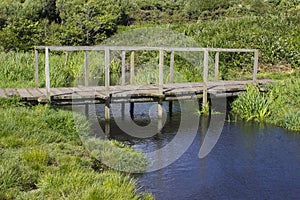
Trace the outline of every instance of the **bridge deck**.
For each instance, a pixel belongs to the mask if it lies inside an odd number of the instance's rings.
[[[164,84],[162,92],[160,92],[158,85],[137,85],[115,86],[110,86],[108,94],[106,91],[106,87],[102,86],[90,87],[85,87],[55,88],[51,88],[50,95],[51,103],[64,105],[73,104],[98,103],[103,103],[109,99],[111,103],[118,102],[147,102],[156,101],[161,98],[165,101],[169,101],[183,99],[202,98],[203,90],[205,86],[203,82],[194,82],[192,83],[176,83]],[[7,88],[5,89],[0,89],[0,98],[20,97],[22,101],[33,103],[48,103],[49,99],[45,88]],[[252,83],[249,79],[248,81],[220,81],[208,82],[207,85],[208,94],[215,96],[236,96],[245,90],[247,84]],[[258,85],[264,85],[272,81],[270,80],[257,80]]]

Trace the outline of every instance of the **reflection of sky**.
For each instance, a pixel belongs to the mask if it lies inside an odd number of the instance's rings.
[[[249,123],[245,125],[241,124],[227,124],[224,128],[222,135],[215,148],[206,158],[199,160],[198,155],[201,138],[200,133],[190,148],[180,159],[168,167],[156,172],[144,174],[140,180],[141,186],[144,186],[144,190],[149,190],[157,196],[157,199],[293,199],[297,198],[300,191],[300,136],[287,133],[281,129],[267,126],[263,128],[259,128],[254,124]],[[153,141],[155,144],[159,141]]]
[[[142,191],[149,191],[153,193],[157,199],[298,199],[300,190],[300,133],[292,133],[270,125],[258,125],[257,123],[245,122],[225,124],[221,136],[217,144],[209,155],[203,159],[198,158],[199,149],[204,137],[205,128],[200,124],[199,132],[193,143],[187,151],[175,162],[169,166],[159,171],[137,175],[140,179],[138,184],[142,187]],[[114,121],[111,122],[111,137],[123,141],[144,152],[149,152],[161,148],[170,142],[174,137],[177,131],[180,120],[180,109],[177,103],[173,108],[174,112],[172,119],[167,118],[162,134],[151,138],[141,139],[129,137],[120,130],[114,125]],[[135,104],[135,120],[138,125],[147,125],[149,122],[149,109],[151,117],[155,111],[155,103],[141,104]],[[104,105],[96,105],[96,112],[103,120]],[[125,121],[129,116],[129,106],[127,105],[125,111]],[[159,154],[162,163],[164,163],[166,158]],[[182,136],[189,134],[188,127]],[[164,109],[168,111],[168,104],[164,104]],[[114,117],[122,117],[120,114]]]

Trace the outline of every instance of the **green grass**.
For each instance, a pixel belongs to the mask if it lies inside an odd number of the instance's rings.
[[[300,77],[290,77],[290,79],[282,80],[272,84],[267,88],[267,92],[265,93],[260,92],[259,89],[252,85],[249,85],[246,92],[240,95],[232,104],[232,111],[237,114],[242,118],[248,120],[264,121],[269,122],[290,130],[299,131],[300,129]]]
[[[83,116],[76,115],[74,116],[72,112],[68,111],[54,109],[49,106],[44,106],[26,107],[21,105],[15,100],[8,101],[0,99],[0,169],[0,199],[129,199],[152,199],[153,197],[149,194],[139,194],[137,190],[136,181],[128,175],[112,170],[107,166],[97,157],[95,157],[89,153],[89,149],[84,146],[79,136],[83,134],[88,133],[89,125]],[[106,149],[100,149],[101,158],[109,157],[111,162],[115,164],[127,162],[129,166],[135,166],[140,167],[141,172],[146,166],[146,161],[143,154],[116,142],[106,141],[101,141],[102,146]],[[125,162],[123,159],[120,155],[126,155]],[[119,154],[113,153],[117,150]]]

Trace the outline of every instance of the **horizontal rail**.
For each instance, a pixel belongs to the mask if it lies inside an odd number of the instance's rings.
[[[204,51],[219,52],[254,52],[258,49],[251,49],[221,48],[210,48],[190,47],[157,47],[137,46],[35,46],[35,49],[44,49],[48,48],[49,50],[56,51],[99,51],[104,50],[107,48],[114,51],[137,51],[148,50],[157,51],[161,50],[166,51],[189,52],[200,52]]]

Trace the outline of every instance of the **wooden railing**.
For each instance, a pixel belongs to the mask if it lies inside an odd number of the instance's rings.
[[[88,51],[105,51],[105,87],[109,93],[110,79],[110,66],[111,62],[110,58],[111,54],[111,51],[122,51],[122,57],[121,61],[122,65],[121,74],[121,84],[125,86],[125,68],[126,52],[131,51],[130,60],[130,84],[134,84],[134,58],[135,60],[134,51],[159,51],[159,72],[158,83],[160,92],[164,91],[163,90],[164,64],[164,52],[171,52],[170,61],[170,77],[169,82],[172,83],[174,82],[174,57],[175,52],[204,52],[203,65],[204,63],[203,72],[203,80],[205,84],[209,81],[208,80],[209,52],[215,52],[214,79],[218,81],[219,75],[219,52],[235,52],[254,53],[253,74],[253,79],[254,83],[257,79],[258,63],[258,57],[259,51],[256,49],[233,49],[217,48],[175,47],[157,47],[135,46],[35,46],[35,83],[37,88],[39,84],[38,80],[39,78],[38,64],[39,54],[39,50],[45,50],[45,77],[47,94],[50,96],[51,84],[50,78],[50,74],[49,51],[84,51],[85,53],[84,65],[85,79],[85,86],[88,86],[88,76],[89,78],[88,69]],[[203,92],[203,103],[207,103],[207,87]]]

